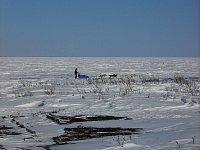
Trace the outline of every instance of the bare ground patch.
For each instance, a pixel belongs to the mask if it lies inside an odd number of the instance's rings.
[[[85,127],[79,126],[81,127],[73,128],[66,128],[64,129],[65,133],[62,135],[55,137],[52,138],[57,145],[68,144],[73,141],[85,140],[95,138],[99,138],[109,136],[125,135],[138,134],[139,134],[142,129],[143,128],[122,128],[118,127],[112,128],[113,127],[105,128],[89,127]]]
[[[119,120],[121,119],[128,120],[132,118],[124,117],[118,117],[114,116],[100,115],[92,116],[86,115],[70,116],[58,116],[51,113],[50,113],[46,115],[48,119],[50,119],[55,122],[59,124],[60,125],[65,124],[69,124],[77,122],[95,121],[99,121],[114,120]]]

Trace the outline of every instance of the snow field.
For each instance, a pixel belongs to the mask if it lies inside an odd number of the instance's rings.
[[[101,127],[139,127],[144,129],[141,134],[128,136],[119,136],[121,145],[118,143],[118,136],[93,139],[74,142],[77,144],[55,145],[50,148],[55,149],[73,149],[77,150],[82,149],[114,150],[123,149],[180,149],[196,149],[200,149],[200,116],[199,112],[200,108],[200,101],[199,94],[200,80],[198,68],[199,58],[0,58],[0,63],[5,65],[0,66],[0,125],[10,126],[22,134],[18,135],[0,136],[0,145],[7,149],[23,148],[38,149],[43,149],[41,146],[54,144],[52,137],[61,135],[66,127],[86,126]],[[130,120],[120,120],[85,122],[66,125],[59,125],[46,118],[46,114],[50,112],[57,112],[57,115],[64,115],[68,116],[81,115],[102,115],[125,116],[133,119]],[[78,65],[78,71],[93,77],[93,80],[75,80],[73,72]],[[99,78],[100,73],[108,75],[118,73],[118,77],[111,79],[107,76],[103,78]],[[180,77],[180,82],[175,82],[175,76]],[[25,126],[25,128],[20,128],[17,122]],[[192,81],[192,86],[186,82],[184,81]],[[14,122],[12,116],[24,116],[22,117],[14,117]],[[29,130],[36,132],[32,134]]]

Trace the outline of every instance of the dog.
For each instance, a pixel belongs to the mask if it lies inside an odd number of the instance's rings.
[[[106,77],[108,75],[104,74],[99,75],[100,78]]]

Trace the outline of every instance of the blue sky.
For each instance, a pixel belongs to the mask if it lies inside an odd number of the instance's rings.
[[[0,56],[134,56],[200,56],[200,0],[0,0]]]

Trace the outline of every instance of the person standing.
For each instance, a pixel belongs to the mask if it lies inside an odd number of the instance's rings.
[[[77,69],[76,67],[74,72],[75,76],[75,80],[76,79],[78,78],[78,74],[79,74],[77,70]]]

